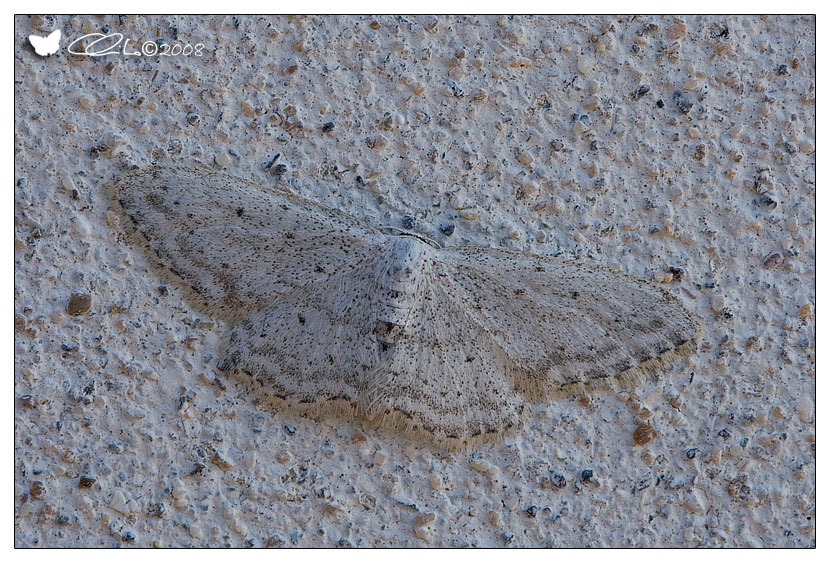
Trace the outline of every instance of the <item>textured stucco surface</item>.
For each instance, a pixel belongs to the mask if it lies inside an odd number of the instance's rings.
[[[15,542],[22,546],[810,546],[815,544],[815,20],[811,17],[240,17],[35,17],[15,18]],[[132,167],[165,162],[202,163],[267,185],[280,186],[378,225],[405,226],[445,244],[471,244],[590,259],[663,284],[698,314],[705,329],[699,354],[638,389],[538,404],[531,425],[513,439],[449,455],[353,423],[262,411],[246,397],[246,383],[216,371],[215,346],[225,326],[191,309],[153,274],[143,253],[125,240],[101,186]],[[146,41],[204,45],[203,56],[75,56],[65,50],[70,40],[100,31],[125,34],[131,51]],[[61,50],[46,59],[35,54],[26,36],[62,29]],[[73,293],[92,296],[88,312],[66,313]]]

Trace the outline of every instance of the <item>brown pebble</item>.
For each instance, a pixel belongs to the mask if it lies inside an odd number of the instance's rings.
[[[686,27],[685,23],[680,22],[674,24],[668,28],[667,33],[668,38],[672,40],[676,40],[684,38],[686,34]]]
[[[31,483],[30,494],[31,498],[36,499],[41,499],[45,495],[46,491],[44,484],[40,481],[35,481]]]
[[[416,527],[422,527],[427,526],[433,523],[436,519],[436,514],[432,512],[428,512],[420,514],[416,517],[416,521],[415,523]]]
[[[657,433],[653,426],[649,424],[641,422],[635,430],[633,434],[633,440],[636,445],[643,445],[652,441],[657,435]]]
[[[76,293],[71,295],[67,308],[67,312],[71,315],[80,315],[85,313],[90,309],[91,303],[91,295]]]
[[[78,488],[84,488],[82,489],[91,488],[94,483],[95,483],[97,479],[93,477],[87,476],[81,476],[79,480]]]
[[[783,259],[780,253],[774,252],[766,258],[763,265],[765,269],[771,270],[776,268],[781,265]]]

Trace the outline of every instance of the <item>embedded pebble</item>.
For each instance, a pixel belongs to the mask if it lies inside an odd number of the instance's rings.
[[[812,400],[808,398],[802,398],[796,405],[796,411],[799,415],[801,422],[805,423],[809,423],[813,421],[814,406]]]
[[[91,488],[92,486],[97,480],[96,478],[89,476],[80,476],[78,484],[78,488],[85,489]]]
[[[227,168],[231,163],[230,157],[224,151],[217,154],[215,158],[215,161],[217,165],[223,168]]]
[[[124,495],[120,490],[116,490],[108,504],[110,508],[123,515],[128,515],[131,511],[129,506]]]
[[[433,489],[437,491],[441,489],[442,487],[442,481],[440,477],[434,474],[430,476],[430,484]]]
[[[711,310],[717,313],[721,312],[725,309],[726,301],[724,296],[719,294],[711,296],[710,303]]]
[[[84,511],[90,511],[93,506],[93,501],[88,497],[83,495],[76,501],[76,506],[79,510]]]
[[[67,307],[67,313],[74,316],[81,315],[89,311],[91,304],[91,295],[87,294],[76,293],[71,295]]]
[[[453,223],[449,223],[444,225],[438,229],[446,236],[450,236],[454,233],[455,229],[455,225]]]
[[[783,260],[781,254],[777,252],[773,252],[764,260],[763,265],[765,269],[772,270],[778,267],[782,264]]]
[[[89,110],[93,109],[97,104],[97,99],[93,97],[89,96],[81,96],[78,100],[79,105],[84,109]]]
[[[578,58],[577,67],[580,73],[584,75],[590,74],[593,70],[596,63],[594,59],[588,56],[582,56]]]
[[[177,479],[173,485],[171,494],[174,499],[181,499],[187,497],[188,493],[187,487],[185,485],[180,479]]]
[[[232,447],[228,449],[215,452],[212,460],[217,466],[223,470],[229,470],[242,458],[243,452],[237,448]]]
[[[564,475],[555,471],[551,469],[549,470],[550,476],[549,476],[551,484],[555,487],[560,489],[565,487],[567,485],[567,481]]]
[[[32,498],[38,500],[43,498],[46,493],[46,489],[42,481],[33,481],[31,485],[29,493]]]
[[[686,35],[686,27],[685,23],[679,22],[670,26],[667,30],[667,37],[671,40],[678,40],[684,38]]]
[[[634,431],[633,440],[636,445],[643,445],[652,441],[656,438],[657,434],[656,430],[649,424],[641,422]]]
[[[470,462],[470,467],[479,473],[486,474],[492,477],[497,475],[500,471],[498,467],[492,464],[487,461],[478,459],[475,459]]]

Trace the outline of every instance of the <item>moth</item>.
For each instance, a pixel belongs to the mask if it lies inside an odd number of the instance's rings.
[[[442,247],[417,234],[378,229],[346,214],[285,191],[265,187],[203,167],[157,166],[126,174],[112,183],[112,194],[132,231],[163,274],[177,281],[194,307],[227,323],[217,368],[247,373],[267,396],[317,415],[358,416],[423,442],[454,448],[497,439],[520,428],[530,412],[530,403],[621,385],[631,385],[696,351],[699,327],[696,317],[666,289],[596,264],[474,246]]]

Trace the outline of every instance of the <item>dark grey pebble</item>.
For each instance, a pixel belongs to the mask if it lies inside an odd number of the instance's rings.
[[[688,96],[684,93],[678,90],[673,93],[673,98],[681,112],[688,114],[694,104]]]
[[[270,169],[280,157],[280,153],[278,153],[266,164],[265,169]]]
[[[147,512],[148,516],[157,517],[155,518],[163,519],[167,513],[167,508],[165,504],[161,502],[157,503],[153,503],[148,506],[148,510]]]
[[[659,108],[663,108],[665,104],[664,103],[662,99],[658,99],[656,103],[656,106]]]
[[[287,424],[285,425],[284,426],[284,430],[290,435],[294,435],[296,431],[296,429],[292,426]]]
[[[135,540],[136,538],[135,534],[130,530],[126,530],[122,535],[122,537],[123,541],[127,542],[131,542]]]
[[[644,84],[639,87],[635,93],[635,99],[638,100],[641,98],[650,91],[650,87],[648,84]]]
[[[787,65],[783,64],[777,68],[777,73],[780,75],[788,75],[789,73],[789,68]]]
[[[551,482],[555,487],[559,488],[563,488],[567,485],[566,479],[563,475],[553,470],[550,470],[550,478]]]
[[[195,113],[191,112],[186,115],[186,120],[189,125],[195,125],[199,123],[200,119],[199,115]]]
[[[694,459],[696,456],[698,449],[696,448],[688,448],[685,453],[687,458],[690,459]]]
[[[581,481],[584,483],[589,483],[591,480],[593,476],[593,470],[590,469],[586,469],[581,472]]]
[[[732,435],[731,434],[728,429],[724,428],[718,432],[718,436],[725,439],[730,437]]]
[[[102,144],[93,146],[93,147],[89,149],[89,153],[90,157],[94,159],[98,158],[101,154],[106,153],[109,149],[108,145]]]
[[[406,215],[402,217],[401,223],[404,229],[409,230],[415,230],[416,222],[415,218],[409,215]]]
[[[537,514],[538,508],[538,507],[534,505],[532,506],[531,506],[526,509],[526,513],[531,517],[535,518]]]
[[[123,453],[125,450],[125,445],[121,442],[115,442],[108,444],[107,449],[110,453],[119,454]]]
[[[169,143],[167,148],[167,152],[172,156],[180,154],[183,150],[183,145],[180,140],[176,139],[172,139]]]
[[[763,205],[769,207],[773,209],[778,205],[776,201],[770,197],[766,192],[759,198],[759,202]]]
[[[68,523],[70,519],[69,516],[63,515],[59,515],[56,520],[57,525],[64,525]]]
[[[685,271],[681,268],[677,267],[669,267],[668,270],[673,276],[675,281],[682,281],[683,276],[685,275]]]
[[[333,131],[336,125],[332,122],[327,122],[322,126],[322,130],[325,134],[326,133]]]
[[[446,236],[450,236],[454,233],[455,229],[455,225],[453,223],[449,223],[440,227],[440,231]]]

